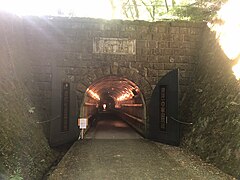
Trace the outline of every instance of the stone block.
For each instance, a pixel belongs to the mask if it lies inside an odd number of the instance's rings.
[[[119,75],[125,76],[126,72],[127,72],[127,68],[125,67],[119,67],[119,71],[118,69]]]
[[[125,27],[125,31],[131,31],[136,32],[137,28],[135,25],[129,25]]]
[[[142,51],[141,52],[142,48],[136,48],[136,53],[137,57],[139,55],[141,55]]]
[[[184,27],[180,27],[180,31],[179,29],[180,34],[190,34],[190,28]]]
[[[179,32],[179,27],[170,27],[170,33],[173,34],[178,34]]]
[[[153,69],[148,69],[148,77],[158,77],[158,71]]]
[[[146,40],[137,40],[136,43],[136,47],[139,48],[147,48],[148,46],[148,44]]]
[[[192,41],[193,40],[191,35],[187,35],[189,34],[185,35],[184,36],[183,41],[185,42]]]
[[[184,56],[186,53],[187,52],[183,49],[174,49],[173,52],[174,50],[173,55],[176,56]]]
[[[118,74],[118,63],[114,62],[111,66],[111,74],[116,75]]]
[[[191,42],[182,42],[179,44],[179,48],[183,49],[186,48],[191,48]]]
[[[166,55],[173,55],[174,53],[173,54],[174,50],[173,49],[167,48],[168,49],[163,49],[163,54]]]
[[[166,75],[169,71],[170,70],[158,70],[158,77],[162,77]]]
[[[171,63],[181,62],[179,56],[174,56],[176,55],[172,56],[169,56],[168,62]]]
[[[161,48],[161,49],[169,47],[168,46],[168,42],[162,41],[158,41],[158,45],[157,48]]]
[[[167,33],[168,29],[167,27],[163,26],[158,26],[157,28],[157,32],[160,33]]]
[[[179,46],[180,46],[178,41],[173,41],[175,42],[170,42],[170,48],[179,48]]]
[[[180,76],[184,78],[188,78],[192,76],[191,75],[194,73],[191,71],[189,71],[181,70],[180,72]]]
[[[136,57],[136,61],[139,62],[147,62],[147,58],[148,59],[146,55],[137,55]]]
[[[203,29],[197,28],[192,27],[190,30],[190,34],[195,34],[193,35],[199,34],[197,35],[201,34],[202,30]]]
[[[154,63],[153,66],[154,69],[157,70],[164,70],[164,63]]]
[[[176,63],[176,67],[180,69],[181,70],[186,70],[184,71],[191,69],[191,65],[187,63]]]
[[[171,35],[169,34],[162,34],[161,36],[161,40],[164,41],[170,41],[171,39]]]
[[[166,55],[164,56],[158,56],[158,62],[162,63],[166,63],[169,62],[170,56]]]
[[[143,63],[137,62],[131,62],[131,65],[133,68],[140,69],[143,67]]]
[[[176,67],[176,63],[164,63],[164,70],[171,70],[176,69],[177,65]]]
[[[186,63],[188,63],[190,60],[191,56],[179,56],[179,62]]]
[[[170,37],[171,37],[171,41],[174,42],[182,42],[183,40],[183,36],[185,35],[181,34],[171,34]]]
[[[199,52],[198,49],[187,49],[189,48],[185,49],[185,55],[190,56],[197,56]]]
[[[148,57],[147,55],[147,61],[150,62],[158,62],[158,57],[153,55],[149,55]]]
[[[158,48],[158,42],[156,41],[148,41],[147,43],[147,47],[151,49],[156,48]]]
[[[162,49],[157,48],[155,49],[154,50],[154,55],[159,56],[159,55],[163,55],[163,53]]]

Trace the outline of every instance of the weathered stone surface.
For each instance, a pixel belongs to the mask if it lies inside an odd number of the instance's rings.
[[[86,77],[92,75],[86,75],[91,72],[88,70],[84,72],[78,71],[76,67],[80,69],[84,67],[87,69],[90,67],[94,67],[99,70],[102,69],[99,76],[95,71],[97,78],[108,75],[120,75],[130,78],[125,75],[131,76],[135,71],[146,77],[155,78],[154,83],[158,78],[163,76],[163,71],[159,74],[151,69],[158,70],[163,70],[163,68],[170,70],[179,67],[181,71],[190,71],[191,68],[185,69],[184,65],[179,66],[171,64],[173,58],[175,63],[189,63],[189,59],[195,59],[194,56],[197,56],[197,49],[193,43],[200,41],[200,35],[203,24],[195,25],[194,23],[178,22],[161,22],[151,23],[140,21],[132,22],[116,21],[105,21],[90,19],[72,18],[74,19],[58,18],[48,19],[46,25],[41,18],[33,17],[31,20],[41,29],[41,33],[36,32],[34,26],[27,21],[23,20],[26,27],[27,43],[33,50],[30,54],[38,73],[42,73],[46,71],[41,58],[44,50],[44,59],[48,59],[47,65],[55,60],[58,66],[65,67],[69,67],[66,74],[71,75],[76,83],[83,74]],[[136,55],[128,55],[100,54],[93,53],[93,38],[125,38],[136,39]],[[52,82],[48,75],[43,76],[35,75],[34,79],[36,83],[41,81]],[[131,64],[130,73],[122,67],[129,67],[129,61]],[[115,62],[120,66],[118,68],[111,62]],[[154,63],[154,65],[148,66],[147,63]],[[49,46],[46,47],[45,42],[48,42]],[[50,69],[47,69],[47,73],[50,73]],[[89,82],[96,78],[90,78]],[[40,34],[45,35],[39,38]],[[140,62],[137,65],[133,62]],[[64,52],[64,56],[59,55]]]

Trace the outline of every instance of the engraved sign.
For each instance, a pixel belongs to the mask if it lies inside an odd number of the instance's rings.
[[[135,55],[136,53],[136,40],[125,38],[94,38],[93,45],[93,53],[110,54],[128,54]]]
[[[166,86],[162,85],[161,87],[160,85],[160,130],[165,131],[166,131],[167,116],[166,115]]]
[[[63,82],[62,85],[62,128],[61,126],[62,132],[68,131],[69,129],[69,120],[70,104],[70,83],[66,82]]]

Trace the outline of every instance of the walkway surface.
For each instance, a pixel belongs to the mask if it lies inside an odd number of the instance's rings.
[[[127,124],[121,120],[119,119],[112,119],[110,115],[110,117],[106,115],[105,117],[104,115],[99,119],[97,121],[95,126],[90,129],[88,133],[86,134],[85,139],[142,139],[142,136],[141,136],[136,132]]]
[[[114,120],[99,120],[94,130],[87,135],[87,139],[76,141],[60,162],[56,168],[51,174],[49,178],[51,180],[123,180],[127,180],[131,179],[138,180],[146,180],[150,179],[163,180],[217,180],[234,179],[208,164],[204,163],[197,157],[185,152],[179,148],[152,142],[142,138],[125,123],[119,120],[112,121]]]

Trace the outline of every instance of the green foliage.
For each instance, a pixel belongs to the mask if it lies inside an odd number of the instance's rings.
[[[14,174],[10,176],[10,178],[8,179],[13,180],[23,180],[23,177],[21,175],[21,170],[22,169],[18,168],[14,171]]]
[[[141,14],[145,14],[145,18],[147,15],[149,21],[154,21],[164,19],[178,19],[198,21],[208,21],[212,19],[220,8],[222,4],[226,2],[228,0],[182,0],[180,3],[176,4],[176,1],[172,0],[173,1],[167,0],[123,0],[123,12],[126,18],[129,19],[135,20],[136,19],[141,19]],[[145,11],[142,10],[145,9]]]
[[[216,14],[218,10],[219,10],[221,6],[226,0],[196,0],[195,3],[190,4],[189,1],[190,0],[185,0],[178,6],[173,7],[170,12],[170,14],[181,19],[199,21],[208,21],[212,19]]]
[[[216,13],[217,12],[212,12],[210,9],[206,8],[190,6],[184,7],[179,7],[181,6],[177,7],[176,7],[171,10],[170,13],[171,14],[179,19],[189,20],[200,21],[206,21],[211,20]]]

